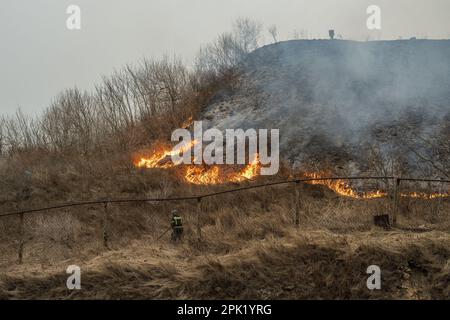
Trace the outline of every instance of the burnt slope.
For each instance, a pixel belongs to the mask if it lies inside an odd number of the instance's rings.
[[[350,171],[366,171],[376,149],[379,159],[395,155],[397,165],[406,173],[420,174],[432,172],[434,168],[419,166],[416,150],[432,158],[434,150],[420,139],[435,140],[437,146],[450,140],[450,41],[436,41],[422,40],[366,42],[311,40],[307,41],[289,41],[263,47],[250,54],[241,68],[242,73],[233,89],[221,91],[203,114],[208,126],[223,128],[279,128],[281,138],[281,156],[300,166],[315,165],[335,171],[340,167]],[[439,165],[444,168],[449,166],[444,157]]]

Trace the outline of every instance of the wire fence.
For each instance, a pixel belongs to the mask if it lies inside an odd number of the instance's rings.
[[[208,236],[231,235],[245,239],[263,236],[269,234],[282,235],[284,225],[289,224],[299,227],[324,228],[335,230],[366,230],[374,225],[375,217],[385,217],[385,226],[415,229],[430,227],[450,228],[449,203],[444,195],[450,180],[403,178],[389,176],[375,177],[328,177],[288,180],[240,187],[211,193],[181,197],[130,199],[111,199],[61,204],[47,207],[19,210],[0,214],[0,248],[2,252],[0,266],[26,262],[47,262],[98,253],[107,249],[120,248],[141,237],[146,237],[153,241],[167,241],[165,232],[170,228],[168,213],[175,208],[182,212],[185,230],[184,241],[193,242]],[[354,199],[338,196],[324,196],[324,188],[315,184],[334,181],[354,181],[375,183],[377,188],[385,183],[386,196],[380,198],[368,199]],[[285,191],[288,185],[293,186],[289,193]]]

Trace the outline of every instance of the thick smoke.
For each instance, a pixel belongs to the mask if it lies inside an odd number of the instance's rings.
[[[404,171],[415,172],[424,166],[417,165],[418,160],[411,148],[415,148],[429,154],[430,150],[420,144],[420,137],[449,139],[441,133],[449,125],[447,119],[450,112],[450,41],[416,40],[364,42],[313,40],[309,41],[289,41],[260,48],[248,56],[242,68],[243,73],[236,89],[231,92],[223,92],[204,114],[210,125],[222,128],[279,128],[281,139],[281,156],[299,166],[316,166],[333,169],[342,165],[357,167],[359,171],[367,171],[369,159],[375,149],[380,152],[380,158],[396,157],[397,165]],[[391,166],[390,170],[400,170]]]

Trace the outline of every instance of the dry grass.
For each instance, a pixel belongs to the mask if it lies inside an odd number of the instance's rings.
[[[186,243],[179,247],[166,244],[157,244],[147,239],[132,242],[128,248],[104,253],[93,259],[78,261],[74,259],[53,266],[44,272],[38,266],[22,266],[9,271],[1,277],[0,293],[3,298],[16,299],[30,298],[61,299],[250,299],[343,299],[415,298],[424,299],[448,298],[449,271],[447,262],[450,257],[449,240],[447,233],[435,232],[418,234],[402,232],[385,232],[377,230],[338,235],[325,231],[295,230],[288,227],[283,238],[271,236],[261,239],[253,239],[232,248],[210,251],[210,239],[204,241],[200,249]],[[65,289],[66,274],[64,270],[68,263],[80,263],[82,270],[82,290],[75,292]],[[369,264],[378,264],[382,270],[383,288],[379,291],[368,291],[365,285],[367,277],[365,270]]]
[[[103,208],[95,206],[34,215],[26,219],[27,233],[24,254],[25,265],[20,266],[15,263],[17,254],[17,220],[3,221],[2,230],[3,273],[0,279],[0,297],[9,299],[40,298],[114,299],[131,298],[159,299],[206,298],[242,299],[379,298],[448,298],[447,284],[450,278],[447,262],[450,257],[448,227],[449,202],[443,201],[438,212],[431,210],[430,202],[402,202],[399,220],[406,230],[397,229],[387,232],[372,226],[372,216],[387,211],[391,203],[385,199],[364,201],[341,198],[319,186],[304,185],[302,191],[301,229],[297,230],[294,225],[293,186],[284,186],[241,192],[202,200],[202,240],[198,240],[196,229],[197,223],[196,202],[113,205],[109,207],[109,219],[110,250],[106,252],[102,245],[102,228]],[[105,188],[120,194],[126,188],[126,195],[166,196],[209,192],[227,187],[185,187],[162,172],[124,171],[116,170],[114,177],[105,177]],[[186,230],[184,241],[179,247],[170,244],[168,235],[155,241],[168,225],[171,208],[178,208],[185,220]],[[82,280],[83,290],[72,293],[65,288],[65,268],[71,264],[78,264],[83,270]],[[383,290],[371,293],[365,286],[366,268],[372,264],[380,265],[383,271]],[[424,232],[411,232],[409,226],[422,226],[435,231]],[[158,184],[158,175],[163,175],[165,184]],[[113,191],[115,184],[121,191]]]
[[[78,299],[113,298],[249,298],[447,298],[449,246],[449,201],[402,201],[399,221],[406,229],[387,232],[372,228],[372,216],[388,212],[390,204],[387,200],[360,201],[341,198],[321,187],[304,185],[302,190],[300,229],[293,227],[294,215],[293,188],[284,186],[223,195],[202,200],[202,214],[199,221],[195,202],[165,203],[117,204],[108,206],[109,251],[103,247],[103,229],[104,209],[100,206],[88,206],[27,215],[25,221],[24,265],[16,265],[20,235],[20,222],[17,216],[0,219],[0,298],[9,299],[39,298]],[[128,66],[103,80],[95,92],[87,93],[74,89],[63,92],[41,117],[32,119],[18,112],[15,118],[0,118],[0,212],[53,204],[97,199],[166,197],[208,193],[234,186],[195,187],[182,184],[173,170],[137,170],[132,164],[131,154],[169,135],[173,129],[179,127],[189,118],[196,119],[217,93],[233,89],[237,80],[237,64],[247,52],[257,46],[258,25],[242,19],[235,27],[234,33],[221,35],[215,43],[204,48],[199,56],[195,70],[190,71],[177,60],[144,61],[138,66]],[[186,227],[183,245],[174,247],[168,240],[168,235],[156,241],[169,224],[169,213],[175,207],[182,213]],[[370,264],[378,264],[383,268],[384,290],[370,293],[365,286],[365,269]],[[82,266],[82,291],[72,292],[65,289],[66,268],[70,263]],[[422,234],[409,231],[416,227],[433,230]],[[23,199],[24,187],[30,187],[31,198]],[[200,220],[203,239],[198,239],[196,228]],[[276,179],[285,179],[290,172],[282,172]],[[26,170],[34,173],[29,180],[24,174]]]

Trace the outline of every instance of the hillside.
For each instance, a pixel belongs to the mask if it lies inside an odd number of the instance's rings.
[[[436,151],[421,142],[419,138],[447,143],[450,135],[450,41],[434,41],[422,40],[363,42],[315,40],[283,42],[262,47],[250,54],[243,64],[239,78],[232,88],[221,91],[203,114],[208,127],[231,128],[279,128],[281,139],[281,157],[300,167],[314,166],[334,172],[341,170],[349,173],[368,173],[375,168],[369,165],[376,149],[382,158],[402,156],[396,162],[402,164],[400,173],[418,175],[433,172],[432,168],[417,165],[417,149],[429,156]],[[449,168],[449,157],[439,160],[439,168]]]
[[[209,78],[199,89],[188,81],[192,76],[181,65],[167,61],[125,69],[105,81],[98,91],[89,95],[74,90],[64,93],[37,124],[24,118],[4,122],[13,141],[0,161],[1,213],[30,208],[56,207],[22,215],[16,213],[0,218],[0,299],[46,298],[69,299],[121,298],[144,299],[283,299],[448,298],[450,229],[448,184],[438,181],[417,182],[402,180],[396,203],[393,191],[394,181],[334,179],[275,185],[252,189],[246,187],[306,176],[317,178],[324,172],[328,175],[414,175],[424,178],[450,176],[450,41],[421,41],[359,42],[318,40],[314,41],[287,41],[260,48],[247,55],[237,69]],[[281,159],[286,160],[277,176],[263,177],[258,174],[259,163],[227,167],[223,176],[214,175],[218,166],[176,166],[169,160],[172,145],[167,142],[171,131],[193,120],[205,119],[208,127],[231,128],[279,128],[281,137]],[[170,218],[174,208],[182,214],[185,229],[182,243],[175,245],[170,240]],[[82,291],[68,291],[65,285],[67,266],[73,263],[82,267]],[[367,266],[377,264],[383,271],[383,289],[372,292],[366,288]],[[397,225],[375,225],[373,216],[392,215],[396,208]],[[61,208],[57,204],[87,201],[87,205]],[[134,199],[140,202],[107,201],[108,199]],[[223,191],[241,188],[236,194]]]

